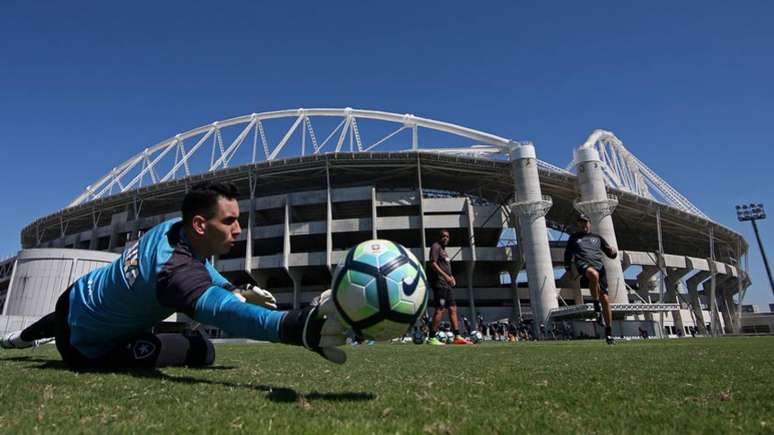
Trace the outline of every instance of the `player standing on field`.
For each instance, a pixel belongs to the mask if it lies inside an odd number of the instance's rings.
[[[450,239],[449,231],[444,229],[439,232],[439,240],[433,243],[430,250],[430,266],[428,272],[428,277],[433,290],[434,307],[435,311],[432,320],[429,343],[436,345],[443,344],[435,335],[438,331],[439,326],[446,311],[449,310],[449,318],[454,336],[453,344],[469,344],[460,334],[456,302],[454,298],[453,291],[456,281],[453,276],[450,261],[445,248],[448,244]]]
[[[571,235],[567,243],[564,258],[564,266],[569,274],[573,265],[580,277],[588,280],[589,288],[593,298],[594,308],[597,315],[597,323],[605,327],[606,343],[614,344],[611,328],[612,322],[612,313],[609,302],[606,276],[602,256],[603,252],[608,258],[615,259],[618,252],[612,247],[599,235],[591,232],[591,223],[586,216],[580,215],[577,220],[579,231]]]

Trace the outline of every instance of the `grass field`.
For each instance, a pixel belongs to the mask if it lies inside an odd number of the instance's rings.
[[[629,341],[611,347],[597,341],[526,343],[444,347],[384,344],[348,348],[349,362],[338,367],[305,350],[281,345],[218,345],[217,365],[207,369],[171,368],[150,371],[73,373],[62,366],[52,345],[21,351],[0,351],[0,433],[63,432],[209,433],[242,431],[246,433],[485,433],[774,433],[774,337]]]

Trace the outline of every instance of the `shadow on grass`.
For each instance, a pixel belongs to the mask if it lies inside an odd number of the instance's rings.
[[[114,373],[127,375],[131,377],[147,379],[156,379],[192,385],[202,384],[223,386],[233,388],[243,388],[265,392],[268,400],[279,403],[295,403],[301,401],[310,401],[319,400],[341,402],[370,401],[376,398],[375,394],[360,392],[322,393],[316,391],[306,394],[302,394],[290,388],[278,387],[264,384],[238,383],[200,378],[191,376],[178,376],[167,374],[157,369],[148,368],[126,369],[102,369],[72,370],[63,361],[56,359],[47,359],[26,356],[22,357],[12,357],[0,358],[0,361],[12,361],[17,362],[40,363],[33,368],[72,371],[80,373]],[[231,370],[237,368],[233,366],[211,366],[207,367],[188,367],[192,369],[204,371],[217,370]]]

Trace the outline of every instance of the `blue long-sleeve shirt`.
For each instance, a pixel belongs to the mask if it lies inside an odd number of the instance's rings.
[[[95,270],[78,279],[72,286],[68,324],[71,330],[70,343],[87,357],[98,357],[105,354],[124,341],[129,340],[176,312],[182,312],[197,321],[219,327],[231,335],[262,340],[279,341],[279,325],[285,313],[243,303],[230,292],[235,288],[207,260],[196,258],[182,232],[182,224],[178,218],[156,225],[135,243],[128,246],[119,258],[109,265]]]

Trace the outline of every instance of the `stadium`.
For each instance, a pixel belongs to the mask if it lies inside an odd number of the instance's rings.
[[[741,265],[749,246],[740,234],[713,221],[627,149],[611,131],[594,130],[584,144],[566,144],[567,162],[541,162],[540,146],[445,122],[410,115],[347,108],[343,109],[298,109],[250,114],[194,128],[144,148],[94,182],[64,208],[29,223],[21,232],[21,252],[0,262],[0,333],[21,328],[53,310],[56,297],[77,277],[116,258],[129,243],[160,222],[178,215],[179,204],[188,187],[201,180],[229,181],[239,186],[242,234],[231,253],[212,260],[219,272],[236,283],[250,278],[276,294],[281,308],[299,307],[330,285],[331,273],[349,247],[379,237],[401,243],[423,262],[440,229],[450,230],[449,253],[457,280],[456,297],[461,314],[473,319],[525,319],[535,325],[567,325],[575,336],[594,336],[590,291],[563,271],[564,244],[580,211],[590,217],[594,230],[622,252],[606,264],[615,321],[614,335],[637,336],[643,328],[654,336],[716,335],[740,332],[740,301],[750,282]]]

